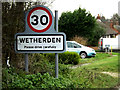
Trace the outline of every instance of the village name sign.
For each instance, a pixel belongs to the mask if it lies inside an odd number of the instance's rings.
[[[22,33],[17,33],[15,36],[16,41],[15,42],[15,51],[18,53],[63,53],[66,49],[66,35],[64,33],[60,32],[56,32],[54,28],[54,17],[50,9],[44,6],[38,5],[33,7],[26,13],[25,20],[25,31]]]

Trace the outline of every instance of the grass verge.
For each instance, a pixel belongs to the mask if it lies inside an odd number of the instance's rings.
[[[87,63],[91,63],[91,64],[79,67],[79,68],[72,69],[71,76],[70,76],[73,81],[79,82],[81,83],[77,85],[79,86],[77,87],[82,87],[80,86],[78,85],[83,85],[81,86],[87,88],[111,88],[115,87],[118,83],[118,77],[114,77],[110,75],[102,73],[100,72],[107,72],[118,73],[118,55],[115,53],[113,54],[117,56],[112,56],[108,54],[104,53],[97,53],[96,57],[94,58],[87,58],[83,60],[81,60],[80,64]]]

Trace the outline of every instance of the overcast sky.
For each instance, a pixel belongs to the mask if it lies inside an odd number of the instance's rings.
[[[59,16],[59,18],[62,12],[70,11],[74,11],[74,10],[79,8],[80,6],[83,10],[84,7],[87,11],[87,12],[89,11],[92,15],[96,17],[98,14],[105,16],[105,18],[109,18],[108,19],[112,17],[113,14],[118,13],[118,1],[120,1],[120,0],[55,0],[51,7],[50,8],[53,12],[54,14],[54,10],[58,10]]]

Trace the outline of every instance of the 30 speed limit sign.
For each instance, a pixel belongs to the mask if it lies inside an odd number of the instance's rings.
[[[27,18],[27,23],[31,30],[35,32],[42,33],[40,32],[44,32],[48,30],[52,24],[52,16],[49,10],[43,7],[37,7],[33,8],[33,9],[29,11]]]
[[[15,51],[18,53],[61,53],[65,52],[66,48],[66,37],[65,33],[60,32],[56,32],[58,31],[54,29],[54,24],[58,27],[58,24],[56,23],[54,23],[54,18],[52,11],[47,7],[40,5],[36,5],[38,6],[34,6],[27,11],[25,17],[25,31],[21,33],[17,33],[15,36]],[[55,22],[58,22],[58,16],[56,12],[55,13]]]

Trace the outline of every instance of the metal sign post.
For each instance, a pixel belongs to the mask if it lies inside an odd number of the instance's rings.
[[[25,53],[25,71],[28,73],[29,72],[28,67],[28,53]]]
[[[58,78],[58,53],[55,53],[55,77]],[[55,27],[57,33],[58,31],[58,11],[56,9],[55,14]]]

